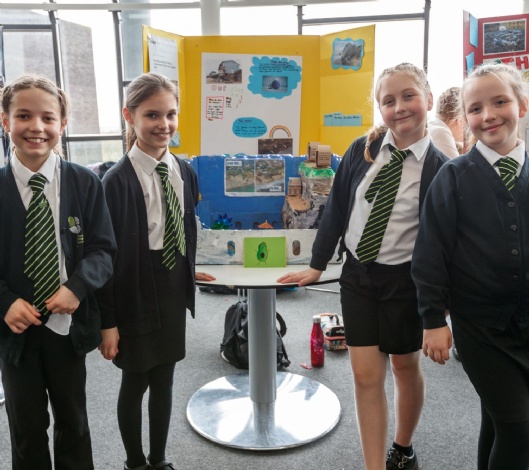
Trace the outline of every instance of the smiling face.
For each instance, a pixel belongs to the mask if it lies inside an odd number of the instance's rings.
[[[163,90],[142,101],[132,112],[125,107],[123,110],[123,115],[129,125],[133,126],[136,134],[138,147],[145,153],[158,160],[163,156],[178,126],[177,103],[175,95],[168,91]]]
[[[519,119],[525,115],[527,108],[526,103],[520,103],[508,80],[502,80],[499,75],[488,74],[470,79],[465,83],[462,96],[465,118],[471,132],[477,139],[500,155],[505,156],[517,145]]]
[[[425,93],[416,80],[401,72],[396,72],[384,77],[379,84],[377,98],[381,114],[384,122],[392,132],[398,148],[403,149],[418,141],[426,135],[427,112],[432,109],[433,103],[432,95]]]
[[[4,128],[10,133],[10,137],[15,148],[16,154],[19,159],[25,166],[33,171],[37,171],[42,165],[59,142],[60,137],[66,124],[66,119],[61,119],[61,109],[57,97],[39,88],[28,88],[16,91],[10,104],[8,113],[3,113],[2,118]]]

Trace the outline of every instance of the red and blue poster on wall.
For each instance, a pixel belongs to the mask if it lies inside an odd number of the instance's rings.
[[[513,65],[519,70],[525,81],[529,83],[529,43],[528,32],[529,14],[523,14],[498,17],[482,18],[478,19],[464,10],[463,25],[463,44],[464,76],[468,75],[474,68],[484,63],[499,62]],[[520,137],[525,140],[526,148],[529,148],[529,112],[522,120],[520,124]]]
[[[528,32],[529,14],[484,18],[477,18],[465,11],[463,22],[463,32],[464,72],[465,76],[477,66],[489,62],[501,62],[515,65],[521,72],[525,78],[529,78],[529,45]]]

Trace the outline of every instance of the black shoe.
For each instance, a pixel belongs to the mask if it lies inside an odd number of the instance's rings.
[[[172,463],[165,461],[163,461],[156,464],[151,464],[149,461],[149,469],[162,470],[175,470],[175,468]]]
[[[387,451],[386,462],[386,470],[419,470],[418,461],[415,455],[411,458],[409,458],[394,448],[392,447]]]
[[[452,348],[452,352],[453,356],[457,361],[461,362],[461,360],[457,350],[456,346],[453,346]]]
[[[143,465],[142,465],[135,467],[132,468],[127,466],[126,461],[124,464],[124,470],[150,470],[150,468],[151,468],[147,462]]]

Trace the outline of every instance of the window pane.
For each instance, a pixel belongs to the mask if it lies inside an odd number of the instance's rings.
[[[20,76],[27,73],[35,73],[43,75],[56,82],[53,49],[52,36],[51,32],[18,32],[4,31],[4,54],[5,60],[6,82],[9,83]]]
[[[245,7],[230,7],[221,9],[221,34],[226,35],[271,35],[270,30],[275,35],[296,35],[298,27],[297,20],[297,7],[291,6]]]
[[[121,134],[121,123],[117,71],[113,21],[112,15],[104,11],[61,11],[59,16],[61,20],[59,23],[61,36],[63,69],[65,89],[71,99],[72,105],[72,111],[68,126],[70,134]]]
[[[101,162],[113,161],[117,161],[124,155],[123,147],[121,141],[87,141],[83,142],[68,142],[68,160],[86,166]]]
[[[366,1],[353,1],[349,3],[334,3],[307,5],[303,7],[304,20],[316,18],[326,18],[349,17],[389,15],[411,13],[420,13],[424,11],[424,0],[377,0],[375,1],[370,0]],[[313,28],[318,28],[318,26],[307,26],[308,31],[304,31],[304,34],[319,34],[317,33],[312,33]],[[347,24],[341,29],[348,29]]]
[[[0,24],[4,25],[23,24],[28,24],[49,25],[50,21],[49,16],[47,12],[40,11],[24,10],[0,10]]]
[[[143,73],[143,48],[142,25],[151,25],[151,10],[127,10],[122,12],[122,35],[123,49],[124,81],[131,81],[135,78]]]
[[[151,10],[151,26],[154,28],[184,36],[199,36],[202,34],[201,29],[201,15],[200,8],[196,8],[192,9]]]

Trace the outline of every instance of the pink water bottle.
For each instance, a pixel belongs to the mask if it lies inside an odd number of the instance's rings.
[[[310,341],[311,353],[311,363],[313,367],[322,367],[324,364],[324,339],[323,332],[321,326],[321,319],[320,315],[313,315],[313,324]]]

